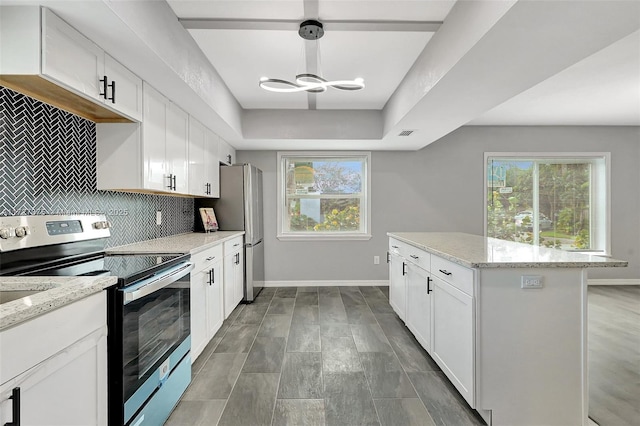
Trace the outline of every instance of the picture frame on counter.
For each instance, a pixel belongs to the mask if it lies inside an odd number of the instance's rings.
[[[216,217],[213,208],[209,207],[199,208],[201,218],[203,226],[205,232],[214,232],[219,229]]]

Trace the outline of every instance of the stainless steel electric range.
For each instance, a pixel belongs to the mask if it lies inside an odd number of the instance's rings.
[[[108,304],[108,325],[109,425],[162,425],[191,381],[190,337],[190,272],[193,268],[188,255],[165,254],[143,255],[112,255],[105,252],[106,239],[110,237],[110,224],[103,215],[42,215],[0,217],[0,276],[92,276],[109,275],[118,277],[118,283],[107,290]]]

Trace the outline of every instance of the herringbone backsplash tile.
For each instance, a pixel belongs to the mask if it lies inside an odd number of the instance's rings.
[[[94,123],[18,93],[0,86],[0,216],[32,214],[106,214],[113,226],[109,247],[192,231],[194,226],[193,199],[143,194],[97,191],[96,186],[96,128]],[[155,225],[155,213],[162,210],[163,222],[162,226]]]

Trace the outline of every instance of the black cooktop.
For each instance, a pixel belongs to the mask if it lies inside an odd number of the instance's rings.
[[[0,275],[11,276],[118,276],[118,287],[125,287],[132,283],[159,273],[189,259],[189,254],[106,254],[102,252],[87,255],[57,259],[52,262],[27,262],[8,270],[0,268]]]
[[[103,259],[103,269],[109,271],[109,275],[116,276],[119,278],[119,286],[125,286],[144,278],[149,277],[185,261],[189,259],[189,254],[162,254],[158,255],[138,254],[107,254]]]

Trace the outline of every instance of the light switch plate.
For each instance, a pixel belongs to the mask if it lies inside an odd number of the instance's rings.
[[[521,278],[521,289],[539,289],[543,287],[543,276],[535,275],[522,275]]]

